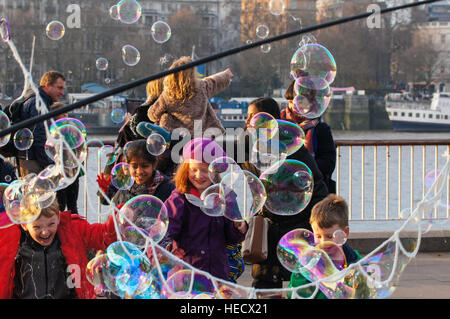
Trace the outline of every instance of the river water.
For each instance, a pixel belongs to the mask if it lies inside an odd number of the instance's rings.
[[[447,150],[447,146],[439,146],[436,151],[434,146],[425,146],[425,168],[423,164],[424,146],[417,146],[413,147],[413,166],[411,170],[411,146],[402,146],[400,164],[399,162],[399,146],[390,146],[388,155],[385,145],[377,147],[376,166],[375,161],[374,147],[368,147],[364,148],[364,162],[362,156],[362,147],[353,146],[351,152],[353,157],[350,162],[350,147],[341,147],[339,161],[339,188],[338,193],[346,199],[349,204],[350,212],[350,227],[352,232],[394,231],[402,224],[403,220],[395,220],[400,216],[404,216],[404,210],[416,207],[417,203],[421,201],[427,188],[424,188],[425,175],[435,170],[436,161],[438,170],[445,164],[446,159],[443,155]],[[97,149],[90,148],[88,159],[88,165],[87,176],[81,179],[78,202],[80,214],[85,214],[85,191],[87,202],[87,217],[90,222],[103,221],[109,214],[108,206],[98,205],[96,176],[98,172]],[[450,133],[419,133],[384,131],[333,131],[334,139],[357,140],[389,140],[398,139],[413,140],[446,139],[450,138]],[[445,191],[445,199],[434,213],[438,219],[433,226],[432,230],[443,230],[450,229],[449,217],[450,211],[448,207],[449,197],[447,184]],[[91,135],[88,139],[97,138],[105,140],[114,140],[116,136],[106,135]],[[333,173],[333,179],[337,181],[338,169]]]

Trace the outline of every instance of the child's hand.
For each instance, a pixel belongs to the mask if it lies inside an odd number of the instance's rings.
[[[248,231],[247,230],[248,227],[246,222],[234,222],[234,224],[235,228],[241,232],[243,234],[244,234]]]
[[[101,175],[97,175],[97,182],[99,186],[106,195],[108,192],[111,181],[111,177],[110,175],[107,179],[105,178],[103,173],[99,174]]]
[[[225,71],[229,74],[231,78],[234,76],[230,69],[231,68],[227,68]]]

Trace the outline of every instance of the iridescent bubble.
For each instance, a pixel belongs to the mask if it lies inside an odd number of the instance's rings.
[[[171,35],[171,29],[169,25],[166,22],[162,21],[157,21],[152,25],[151,29],[152,39],[153,37],[154,41],[160,44],[167,42],[170,39]]]
[[[221,191],[221,196],[225,199],[226,209],[225,208],[224,216],[233,221],[245,221],[252,217],[263,207],[267,197],[265,188],[261,181],[255,175],[248,171],[242,170],[244,171],[231,172],[224,177],[220,183]]]
[[[0,229],[6,228],[11,226],[14,225],[14,224],[6,213],[5,206],[4,207],[3,196],[4,192],[9,185],[10,184],[4,183],[0,183]]]
[[[109,12],[112,19],[116,20],[120,20],[119,16],[118,9],[117,5],[114,5],[110,7]]]
[[[64,125],[72,125],[76,127],[76,128],[80,130],[84,138],[86,138],[87,134],[86,128],[84,124],[79,120],[75,118],[62,118],[55,121],[56,127],[60,127]],[[51,134],[54,135],[56,130],[55,125],[51,123],[50,130],[49,128]]]
[[[208,171],[209,177],[213,184],[221,183],[220,182],[224,176],[232,172],[238,172],[242,170],[239,166],[232,158],[228,157],[222,157],[216,159],[211,162],[208,168]]]
[[[128,24],[132,24],[138,21],[141,16],[142,12],[142,8],[141,6],[137,1],[133,0],[122,0],[117,4],[118,16],[121,22]]]
[[[110,78],[105,78],[104,80],[106,84],[110,84],[111,80]]]
[[[4,179],[7,183],[11,182],[12,178],[10,175],[6,175],[4,178]]]
[[[308,77],[312,80],[306,83],[311,85],[310,89],[323,89],[324,87],[317,86],[320,84],[317,79],[321,79],[325,81],[320,85],[325,85],[324,83],[329,85],[334,81],[336,74],[336,64],[333,56],[325,47],[319,44],[308,44],[296,50],[291,60],[291,76],[295,79],[302,77]]]
[[[121,162],[121,163],[116,164],[111,171],[111,183],[118,189],[125,190],[130,189],[134,182],[134,179],[132,175],[132,169],[130,165],[126,163]]]
[[[28,128],[24,128],[16,132],[14,135],[13,142],[14,140],[14,145],[18,150],[23,151],[29,149],[32,145],[34,140],[32,131]]]
[[[155,156],[158,156],[162,154],[167,149],[168,145],[168,144],[164,138],[164,137],[159,134],[155,133],[149,135],[146,141],[146,145],[147,151],[151,154]]]
[[[267,194],[267,199],[264,206],[271,212],[278,215],[294,215],[299,213],[305,209],[311,200],[314,182],[312,173],[308,166],[302,162],[288,159],[284,161],[281,165],[277,165],[265,171],[261,174],[260,179],[264,184]]]
[[[294,153],[298,150],[304,145],[305,139],[305,134],[299,125],[296,124],[289,121],[281,120],[277,120],[278,124],[279,138],[280,142],[286,146],[286,152],[288,156]]]
[[[275,169],[274,165],[281,165],[287,157],[287,148],[285,144],[280,142],[277,138],[273,138],[269,140],[259,139],[255,141],[252,147],[250,155],[250,161],[256,168],[262,172],[270,168]]]
[[[144,247],[148,236],[157,244],[164,236],[168,227],[168,220],[167,209],[163,202],[155,196],[149,195],[140,195],[132,198],[124,204],[124,205],[120,210],[119,218],[118,219],[119,231],[124,240],[128,241],[140,247]]]
[[[64,168],[75,169],[79,167],[80,163],[86,159],[87,153],[87,148],[85,144],[85,138],[79,128],[73,125],[65,124],[50,131],[50,136],[48,136],[45,146],[45,150],[48,156],[56,163],[62,163]]]
[[[320,90],[314,90],[303,86],[303,82],[300,78],[295,81],[294,86],[294,91],[296,95],[293,101],[294,107],[294,111],[310,119],[316,118],[322,115],[327,109],[331,100],[332,96],[332,90],[328,85],[324,88]]]
[[[259,48],[261,48],[261,52],[265,53],[269,53],[271,50],[271,45],[269,44],[264,44]]]
[[[248,126],[248,130],[258,139],[263,139],[267,140],[273,138],[278,132],[278,123],[272,115],[268,113],[264,112],[259,112],[252,117],[250,121]]]
[[[345,244],[347,240],[347,235],[343,230],[339,229],[337,229],[333,234],[333,240],[337,245],[341,246]]]
[[[139,51],[134,46],[130,45],[126,45],[122,47],[122,58],[125,64],[129,66],[134,66],[138,64],[140,60],[141,56]]]
[[[86,268],[86,277],[87,279],[91,284],[104,290],[107,290],[107,287],[105,285],[103,275],[103,268],[105,264],[107,261],[107,255],[105,254],[100,254],[89,261]]]
[[[175,273],[168,278],[167,283],[167,287],[163,287],[163,294],[171,298],[194,298],[203,295],[207,294],[213,297],[215,292],[214,286],[210,278],[202,274],[196,273],[191,270],[182,270]]]
[[[49,207],[54,201],[56,197],[55,189],[58,187],[56,186],[51,179],[46,178],[42,178],[42,175],[37,175],[29,181],[27,189],[26,194],[31,195],[35,195],[39,203],[40,208],[43,209]]]
[[[202,201],[203,205],[201,209],[206,215],[214,217],[221,216],[223,215],[226,207],[225,199],[222,196],[220,191],[221,189],[219,184],[215,184],[210,186],[205,190],[201,194],[200,198]]]
[[[0,131],[3,130],[4,130],[10,127],[10,121],[8,117],[4,112],[0,110]],[[7,135],[0,137],[0,147],[4,146],[9,142],[11,134],[7,134]]]
[[[107,70],[109,65],[109,61],[105,58],[98,58],[96,61],[96,68],[101,71],[103,71]]]
[[[1,19],[0,20],[0,35],[2,39],[4,42],[8,42],[11,38],[11,36],[9,24],[8,20],[4,18],[3,18]]]
[[[46,30],[46,36],[52,40],[59,40],[63,37],[65,33],[65,29],[64,24],[59,21],[52,21],[47,25]]]
[[[258,25],[256,29],[256,36],[262,39],[266,38],[269,34],[269,28],[265,25]]]
[[[99,139],[94,138],[86,141],[86,146],[89,147],[95,147],[100,148],[104,146],[104,143]]]
[[[116,154],[113,146],[109,145],[105,145],[98,149],[99,155],[100,159],[101,157],[102,162],[106,162],[106,165],[109,165],[115,162],[116,160]]]
[[[277,16],[283,14],[285,7],[284,1],[282,0],[270,0],[269,5],[269,10],[271,13],[272,14]]]
[[[125,119],[125,111],[121,109],[114,109],[111,113],[111,118],[112,122],[118,124],[122,123]]]
[[[291,272],[295,273],[299,273],[301,268],[303,267],[300,256],[308,252],[315,243],[316,239],[314,235],[311,231],[304,229],[294,229],[283,236],[280,240],[277,246],[277,256],[280,262],[285,268]],[[312,264],[316,264],[321,256],[316,256],[316,260],[311,261]]]
[[[37,219],[41,211],[37,196],[33,195],[29,195],[25,194],[27,183],[21,180],[16,180],[9,185],[5,190],[3,194],[3,201],[5,208],[7,214],[11,221],[16,224],[25,224],[30,223]]]

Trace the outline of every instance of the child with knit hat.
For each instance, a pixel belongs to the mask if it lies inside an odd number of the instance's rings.
[[[165,202],[168,212],[169,224],[166,236],[171,240],[171,244],[166,248],[176,256],[198,269],[205,271],[218,278],[229,280],[229,263],[226,251],[226,245],[232,243],[238,243],[243,241],[248,227],[245,222],[234,222],[222,216],[214,217],[206,215],[201,209],[190,202],[185,195],[189,194],[199,197],[202,192],[212,184],[208,174],[208,166],[214,159],[226,156],[225,151],[214,141],[203,138],[195,138],[185,145],[182,152],[183,160],[175,174],[175,184],[176,188]]]

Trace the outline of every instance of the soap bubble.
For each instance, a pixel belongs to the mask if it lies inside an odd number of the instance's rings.
[[[141,6],[137,1],[133,0],[122,0],[117,4],[118,16],[121,22],[128,24],[132,24],[138,21],[141,16],[142,12],[142,8]]]
[[[0,229],[6,228],[11,226],[14,224],[11,220],[6,212],[3,200],[3,196],[4,192],[9,185],[10,184],[4,183],[0,183]]]
[[[155,133],[149,135],[146,141],[146,145],[147,151],[151,154],[155,156],[158,156],[162,154],[167,149],[168,145],[168,144],[164,138],[164,137],[159,134]]]
[[[52,21],[47,25],[46,30],[46,36],[52,40],[59,40],[64,36],[65,32],[65,28],[63,24],[59,21]]]
[[[5,175],[4,179],[7,183],[11,182],[12,178],[10,175]]]
[[[124,190],[130,189],[134,182],[134,179],[132,175],[132,169],[130,165],[126,163],[121,162],[121,163],[116,164],[111,171],[111,182],[117,189]]]
[[[9,185],[4,191],[3,196],[3,201],[5,208],[7,214],[11,221],[16,224],[26,224],[35,221],[38,217],[41,211],[37,196],[31,195],[26,194],[27,181],[20,180],[16,180]]]
[[[8,42],[11,38],[11,36],[9,24],[8,20],[4,18],[3,18],[1,19],[0,20],[0,35],[2,39],[4,42]]]
[[[277,256],[280,262],[285,268],[291,272],[295,273],[299,273],[303,265],[300,258],[304,253],[306,256],[311,249],[314,245],[316,240],[314,235],[311,231],[304,229],[294,229],[283,236],[280,240],[277,246]],[[320,255],[309,254],[310,260],[309,262],[313,265],[317,264],[318,260],[320,259]]]
[[[271,13],[272,14],[277,16],[283,14],[285,7],[284,1],[282,0],[270,0],[269,5],[269,10]]]
[[[294,90],[297,95],[295,97],[293,101],[294,107],[294,111],[303,116],[309,119],[320,117],[324,113],[328,107],[331,100],[332,94],[332,89],[328,86],[320,90],[315,90],[304,87],[302,83],[301,79],[297,79],[294,84]]]
[[[224,176],[233,171],[236,172],[241,171],[241,168],[239,166],[232,158],[228,157],[221,157],[216,159],[211,162],[208,168],[208,173],[209,177],[213,184],[221,183],[220,182]]]
[[[109,65],[109,61],[105,58],[98,58],[96,61],[96,68],[101,71],[103,71],[107,70]]]
[[[287,149],[286,145],[280,142],[277,138],[274,138],[269,140],[261,139],[256,140],[253,145],[251,150],[250,157],[250,161],[259,171],[264,171],[271,167],[275,165],[281,165],[287,157]]]
[[[100,148],[104,146],[104,144],[100,139],[94,138],[86,141],[86,146],[89,147],[95,147]]]
[[[110,145],[105,145],[98,149],[99,156],[101,159],[101,161],[106,163],[106,165],[110,165],[116,161],[116,154],[114,150],[114,147]]]
[[[42,178],[42,175],[37,175],[29,181],[26,193],[29,195],[35,195],[39,204],[39,207],[42,209],[49,207],[54,201],[56,197],[56,191],[57,185],[55,185],[51,179],[46,178]]]
[[[79,130],[80,130],[84,138],[86,138],[87,134],[86,128],[84,124],[79,120],[75,118],[62,118],[55,121],[56,127],[60,127],[64,125],[70,125],[74,126]],[[56,129],[54,124],[51,124],[51,125],[49,130],[52,135],[58,134],[54,132],[57,130]]]
[[[223,178],[220,184],[222,197],[225,199],[226,208],[224,214],[224,216],[233,221],[242,221],[247,220],[254,216],[264,205],[267,195],[264,186],[257,176],[248,171],[242,170],[243,171],[231,172]]]
[[[109,78],[105,78],[104,80],[106,84],[110,84],[111,83],[111,79]]]
[[[258,25],[256,29],[256,36],[262,39],[266,38],[269,34],[269,28],[265,25]]]
[[[107,287],[105,285],[103,275],[103,268],[104,266],[107,261],[107,255],[105,254],[100,254],[89,261],[86,268],[86,277],[89,282],[93,285],[103,290],[107,290]]]
[[[189,298],[204,297],[207,295],[214,298],[215,290],[214,285],[210,278],[202,274],[196,273],[191,270],[180,270],[169,277],[167,281],[167,286],[164,287],[162,293],[169,298]]]
[[[334,232],[333,233],[333,240],[337,245],[341,246],[345,244],[347,240],[347,235],[343,230],[339,229],[338,229]]]
[[[154,41],[160,44],[167,42],[170,39],[171,35],[171,29],[169,25],[166,22],[162,21],[157,21],[152,25],[151,29],[152,39],[153,37]]]
[[[312,197],[314,182],[312,173],[308,166],[302,162],[288,159],[281,164],[276,165],[274,168],[270,168],[261,174],[260,179],[264,184],[267,194],[267,199],[264,206],[271,212],[278,215],[294,215],[299,213],[307,207]]]
[[[122,47],[122,57],[125,64],[129,66],[134,66],[138,64],[140,60],[141,56],[139,51],[134,46],[130,45],[126,45]]]
[[[120,20],[119,15],[118,9],[117,5],[114,5],[110,7],[109,12],[112,19],[116,20]]]
[[[117,108],[118,109],[114,109],[111,113],[111,118],[112,122],[118,124],[122,123],[125,119],[125,114],[124,110]]]
[[[0,110],[0,131],[3,130],[4,130],[10,127],[10,121],[8,117],[4,112]],[[7,134],[7,135],[0,137],[0,147],[4,146],[9,142],[11,134]]]
[[[167,209],[163,202],[155,196],[149,195],[139,195],[128,200],[120,210],[118,221],[120,233],[124,239],[140,247],[145,247],[146,237],[150,238],[157,244],[164,236],[168,227],[168,218]]]
[[[296,124],[289,121],[281,120],[277,120],[278,124],[279,138],[280,142],[286,146],[286,155],[288,156],[294,153],[300,149],[304,145],[305,139],[305,134],[299,125]]]
[[[259,112],[252,117],[249,123],[248,127],[248,131],[254,136],[258,139],[262,139],[267,140],[273,138],[278,132],[278,123],[274,117],[270,114],[265,112]]]
[[[33,134],[31,130],[27,128],[23,128],[25,129],[21,129],[14,134],[14,139],[13,137],[14,145],[18,150],[23,151],[29,149],[32,145],[34,140],[33,138]]]
[[[225,199],[223,197],[220,192],[220,184],[213,184],[203,191],[200,197],[201,201],[202,199],[203,206],[200,207],[201,209],[206,215],[214,217],[221,216],[223,215],[226,207],[225,203]]]
[[[325,47],[319,44],[307,44],[307,45],[300,47],[294,54],[291,60],[291,76],[295,79],[303,77],[308,77],[312,81],[308,82],[311,86],[308,88],[316,90],[325,88],[317,86],[320,84],[319,79],[324,80],[321,85],[330,84],[334,81],[336,74],[336,64],[333,56]]]
[[[266,44],[261,45],[261,52],[265,53],[269,53],[271,49],[271,44],[268,43]]]

